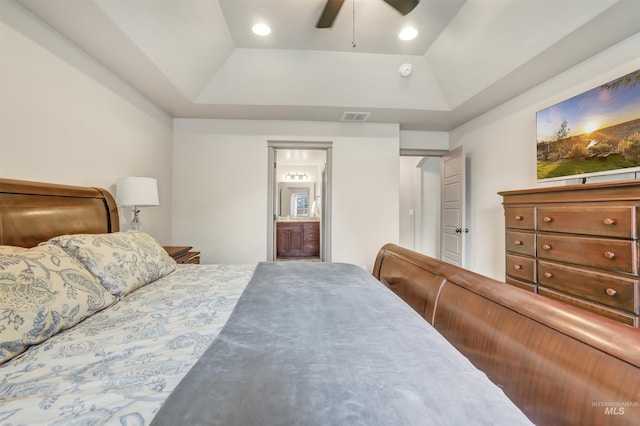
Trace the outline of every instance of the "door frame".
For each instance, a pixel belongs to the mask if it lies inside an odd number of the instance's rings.
[[[331,262],[331,214],[332,208],[331,204],[332,196],[332,154],[333,142],[323,142],[287,141],[267,140],[268,154],[268,181],[267,222],[267,261],[276,261],[276,250],[275,245],[276,241],[275,216],[275,201],[277,190],[277,178],[275,171],[277,165],[276,150],[280,149],[297,150],[322,150],[326,151],[326,166],[323,174],[322,189],[322,201],[321,205],[322,211],[320,221],[320,259],[324,262]]]

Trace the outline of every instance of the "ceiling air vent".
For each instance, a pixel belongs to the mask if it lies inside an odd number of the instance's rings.
[[[371,113],[369,112],[344,112],[341,121],[352,122],[365,122],[368,118]]]

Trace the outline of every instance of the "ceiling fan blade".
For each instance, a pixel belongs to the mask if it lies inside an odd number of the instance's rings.
[[[327,0],[327,2],[320,18],[317,23],[316,28],[330,28],[333,24],[334,21],[338,13],[344,2],[344,0]]]
[[[416,7],[420,0],[383,0],[403,15],[405,15],[412,11]]]

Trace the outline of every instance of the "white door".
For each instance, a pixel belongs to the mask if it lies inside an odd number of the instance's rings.
[[[464,247],[465,237],[468,231],[466,227],[464,214],[465,210],[464,202],[465,198],[465,162],[464,151],[461,146],[442,157],[441,166],[441,222],[442,226],[441,245],[441,259],[449,263],[459,266],[464,267]]]

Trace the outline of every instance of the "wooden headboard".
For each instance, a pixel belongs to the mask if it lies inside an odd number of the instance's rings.
[[[109,191],[99,188],[63,185],[7,179],[0,178],[0,245],[31,247],[58,235],[84,233],[103,233],[119,231],[119,219],[116,203]]]

